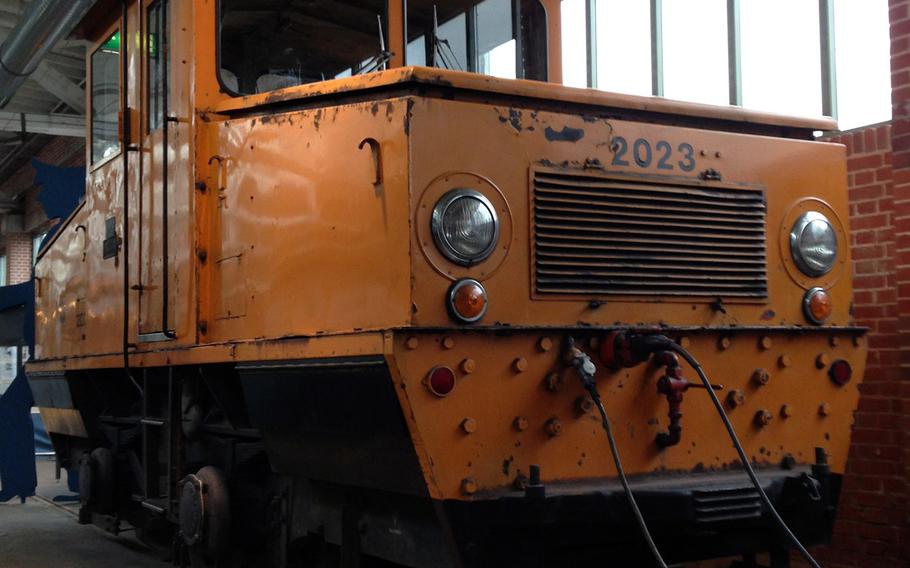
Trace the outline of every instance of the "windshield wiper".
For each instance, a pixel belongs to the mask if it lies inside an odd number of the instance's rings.
[[[362,65],[354,75],[366,74],[381,70],[386,70],[393,53],[387,50],[384,35],[381,15],[377,15],[378,24],[380,49],[379,53],[373,56]]]
[[[441,62],[446,69],[463,71],[465,69],[461,65],[448,40],[440,38],[438,32],[438,18],[437,7],[434,3],[433,12],[433,27],[431,40],[432,42],[432,54],[431,67],[439,67],[438,63]]]

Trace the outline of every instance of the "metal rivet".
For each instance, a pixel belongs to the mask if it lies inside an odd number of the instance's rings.
[[[453,338],[449,337],[445,337],[442,341],[442,346],[446,349],[451,349],[455,346],[455,342]]]
[[[862,337],[858,335],[854,335],[852,339],[853,344],[856,348],[863,344],[862,343]]]
[[[556,392],[561,391],[563,387],[563,383],[562,378],[560,374],[555,372],[547,375],[545,381],[547,389],[552,392]]]
[[[590,412],[594,408],[594,404],[592,399],[588,396],[581,396],[576,399],[575,403],[575,407],[576,411],[579,415],[584,415]]]
[[[473,495],[477,490],[477,484],[473,479],[469,478],[464,478],[461,483],[461,489],[463,494],[469,495]]]
[[[554,437],[560,435],[563,427],[561,422],[557,418],[552,418],[546,422],[545,427],[546,431],[550,436]]]
[[[781,417],[785,418],[789,418],[793,416],[793,408],[787,404],[783,404],[780,410]]]
[[[477,428],[477,421],[474,419],[469,417],[464,419],[461,423],[461,428],[465,433],[470,434],[475,432]]]
[[[513,362],[513,367],[514,371],[520,373],[525,372],[528,368],[528,363],[526,359],[522,357],[518,357]]]
[[[828,366],[830,360],[826,353],[821,353],[816,357],[815,362],[815,366],[819,369],[823,369]]]
[[[769,425],[773,421],[773,417],[772,413],[767,410],[763,409],[757,412],[754,418],[754,422],[756,426],[760,427],[764,427]]]
[[[521,491],[525,490],[528,484],[528,477],[525,475],[519,472],[516,476],[513,482],[513,486],[515,490]]]
[[[723,337],[718,341],[718,346],[720,350],[726,350],[730,347],[732,342],[730,338],[728,337]]]
[[[519,431],[523,431],[527,429],[529,423],[528,419],[522,416],[519,416],[514,419],[513,424],[514,428]]]
[[[781,354],[778,359],[778,365],[783,368],[789,367],[792,364],[792,360],[790,356],[786,354]]]
[[[770,380],[770,374],[765,369],[759,368],[754,371],[752,375],[752,381],[756,384],[760,386],[767,385]]]
[[[551,349],[553,344],[552,340],[548,337],[542,337],[538,342],[538,349],[542,352],[547,352]]]
[[[419,345],[419,341],[417,337],[409,337],[406,341],[406,347],[411,350],[412,350],[416,349]]]
[[[762,350],[768,350],[773,346],[773,342],[770,336],[762,336],[759,342],[759,345]]]
[[[691,343],[688,337],[682,336],[684,337],[680,337],[678,343],[682,348],[687,349],[690,347],[690,343]]]
[[[460,367],[461,371],[465,374],[469,374],[473,373],[476,369],[476,363],[473,359],[467,358],[460,363]]]
[[[728,405],[734,408],[741,406],[745,403],[745,394],[743,390],[736,389],[729,392],[727,396],[727,401]]]
[[[818,411],[819,415],[823,416],[824,417],[830,415],[831,411],[831,407],[829,403],[825,402],[824,402],[820,404]]]
[[[840,338],[837,336],[831,336],[829,339],[829,343],[831,347],[837,347],[840,343]]]

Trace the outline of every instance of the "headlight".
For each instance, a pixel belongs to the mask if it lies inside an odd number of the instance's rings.
[[[802,215],[795,223],[790,234],[790,243],[792,258],[801,272],[811,277],[819,277],[831,271],[837,258],[837,235],[831,223],[822,213],[811,211]]]
[[[499,222],[494,208],[489,200],[478,191],[463,188],[452,190],[445,194],[435,206],[432,214],[431,229],[436,246],[451,261],[466,266],[478,263],[488,257],[496,247],[499,234]]]

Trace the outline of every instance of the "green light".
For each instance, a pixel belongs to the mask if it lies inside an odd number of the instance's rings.
[[[120,53],[120,33],[121,32],[117,31],[101,46],[101,50],[106,52],[115,53]]]

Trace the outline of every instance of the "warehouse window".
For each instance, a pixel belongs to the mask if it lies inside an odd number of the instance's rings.
[[[148,127],[150,131],[162,128],[166,104],[165,97],[169,97],[169,93],[165,93],[165,82],[170,86],[169,43],[169,3],[165,0],[160,0],[149,6],[147,14],[148,28],[147,35],[148,49],[147,81],[148,93]]]
[[[119,150],[118,130],[119,126],[120,94],[120,36],[119,31],[111,35],[91,56],[91,160],[95,163],[116,154]]]
[[[383,69],[387,66],[390,54],[387,50],[386,5],[384,0],[362,0],[342,4],[328,0],[289,0],[285,2],[267,4],[248,0],[221,0],[219,74],[223,86],[229,93],[252,94],[339,77],[367,73]]]
[[[640,95],[648,94],[702,103],[729,104],[784,114],[818,116],[823,114],[837,118],[842,129],[889,120],[891,115],[888,5],[886,0],[872,0],[860,3],[849,0],[692,0],[684,3],[665,0],[562,0],[563,49],[563,78],[565,85],[594,87],[605,90]]]
[[[547,79],[546,13],[538,0],[484,0],[480,2],[411,0],[408,4],[406,65],[427,66],[474,72],[505,78]]]
[[[8,286],[8,258],[6,254],[2,254],[0,257],[0,286]]]

